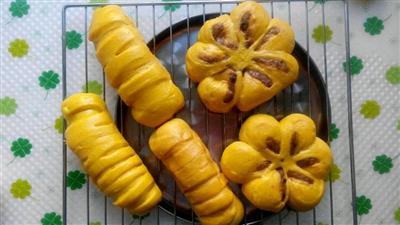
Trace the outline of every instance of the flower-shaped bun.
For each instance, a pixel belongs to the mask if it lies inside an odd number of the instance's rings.
[[[286,117],[279,122],[271,116],[263,114],[257,114],[247,119],[241,127],[238,141],[229,145],[222,154],[221,164],[222,170],[226,177],[236,183],[242,184],[242,191],[248,200],[258,208],[269,211],[278,212],[287,204],[292,208],[299,211],[304,211],[314,208],[320,201],[324,192],[324,180],[329,173],[332,162],[332,155],[329,146],[322,140],[316,136],[316,130],[314,122],[308,117],[302,114],[292,114]]]
[[[283,89],[287,87],[297,79],[298,73],[298,64],[296,60],[291,54],[295,44],[293,31],[288,23],[277,19],[271,19],[261,4],[249,1],[240,4],[228,15],[222,15],[214,19],[208,20],[201,28],[198,35],[198,40],[188,51],[186,58],[186,69],[191,80],[199,82],[198,91],[200,98],[209,110],[216,112],[227,112],[236,105],[241,111],[248,111],[270,99]]]

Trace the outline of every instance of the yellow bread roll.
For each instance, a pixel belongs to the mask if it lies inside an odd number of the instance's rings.
[[[228,112],[235,106],[242,111],[248,111],[265,102],[293,83],[297,79],[299,67],[297,61],[291,54],[295,45],[294,32],[287,22],[277,19],[271,19],[261,4],[251,1],[240,3],[229,15],[223,15],[207,21],[201,28],[198,35],[198,40],[188,51],[186,57],[186,68],[189,78],[195,82],[199,83],[198,90],[199,97],[210,111],[222,113]]]
[[[320,202],[324,192],[324,180],[329,173],[332,162],[332,154],[328,145],[322,140],[316,136],[316,130],[314,122],[308,117],[302,114],[292,114],[286,117],[279,122],[271,116],[263,114],[258,114],[250,117],[243,123],[239,135],[239,141],[232,143],[224,150],[221,161],[221,167],[223,172],[231,181],[242,184],[242,191],[246,197],[252,204],[261,209],[278,213],[287,203],[291,208],[300,211],[310,210]]]
[[[243,205],[227,185],[227,180],[220,171],[218,166],[212,159],[207,148],[195,132],[182,119],[173,119],[159,127],[151,136],[149,140],[149,147],[159,160],[160,159],[166,167],[173,175],[180,189],[192,205],[193,210],[199,218],[200,222],[205,225],[230,225],[239,224],[243,216]]]
[[[142,215],[148,212],[160,202],[162,195],[160,190],[149,172],[139,157],[124,138],[118,130],[109,114],[103,101],[100,97],[94,94],[80,93],[71,96],[63,101],[62,108],[62,112],[68,124],[65,133],[66,140],[68,145],[71,149],[79,158],[83,167],[90,177],[93,182],[100,190],[113,199],[113,204],[120,207],[126,208],[132,213],[138,215]]]
[[[103,66],[108,80],[113,87],[117,89],[119,94],[124,102],[133,109],[131,113],[135,120],[144,125],[151,127],[156,127],[169,119],[184,106],[184,99],[182,94],[172,81],[169,73],[151,52],[134,24],[125,14],[121,7],[114,5],[110,5],[104,7],[98,8],[94,11],[91,25],[89,31],[89,39],[95,44],[97,58]]]

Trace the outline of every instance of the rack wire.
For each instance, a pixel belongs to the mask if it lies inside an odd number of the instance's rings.
[[[202,7],[203,23],[206,19],[206,6],[211,5],[219,5],[219,13],[223,14],[223,6],[230,4],[237,4],[241,1],[195,1],[164,2],[118,3],[118,5],[135,8],[135,21],[138,21],[138,13],[142,7],[150,7],[152,12],[150,16],[153,23],[152,29],[153,37],[156,36],[156,28],[157,20],[155,11],[157,7],[172,6],[176,4],[180,4],[186,12],[187,40],[187,44],[186,48],[190,48],[191,42],[189,33],[191,28],[189,19],[192,15],[190,13],[190,7],[194,5]],[[346,78],[348,129],[349,135],[348,141],[349,147],[348,149],[350,158],[349,162],[351,186],[352,212],[352,220],[353,224],[358,224],[355,205],[356,191],[355,165],[353,135],[352,106],[352,89],[350,71],[350,64],[347,63],[347,74]],[[83,9],[84,13],[84,33],[88,34],[88,9],[106,5],[104,4],[71,4],[64,7],[62,13],[62,71],[63,75],[62,79],[63,99],[67,98],[68,92],[68,81],[67,66],[68,62],[66,46],[66,34],[68,22],[67,17],[67,12],[79,9]],[[305,28],[306,38],[307,66],[307,72],[310,73],[310,65],[309,14],[308,5],[310,0],[271,0],[269,1],[259,1],[265,4],[269,4],[271,16],[274,17],[274,3],[287,3],[288,9],[288,22],[292,25],[292,2],[304,2],[306,26]],[[273,112],[276,116],[280,113],[286,114],[293,111],[294,106],[293,102],[294,96],[293,85],[272,100]],[[64,224],[68,224],[67,212],[68,204],[66,181],[68,156],[64,133],[63,135],[63,188],[62,192],[63,212],[62,220]],[[343,2],[343,8],[346,58],[347,62],[350,60],[349,14],[349,0],[328,0],[334,2]],[[88,66],[88,41],[85,37],[84,44],[84,69],[85,91],[88,92],[88,83],[89,79]],[[329,198],[330,224],[335,224],[334,216],[333,189],[332,181],[329,179],[329,195],[324,197]],[[91,183],[87,182],[86,191],[86,224],[90,224],[90,208],[93,206],[90,200]],[[326,43],[323,43],[324,63],[324,68],[323,72],[326,87],[328,87],[327,50]],[[195,85],[187,78],[187,83],[189,94],[188,105],[191,106],[193,101],[192,96],[195,91]],[[221,126],[222,126],[223,146],[227,146],[226,129],[227,118],[224,113]],[[172,46],[174,46],[172,25],[174,12],[172,10],[168,12],[169,21],[170,41]],[[325,5],[326,1],[322,1],[321,7],[322,13],[323,35],[325,40],[325,26],[326,22],[325,9]],[[146,135],[143,127],[139,126],[138,131],[139,149],[144,145],[141,142]],[[104,196],[104,224],[107,224],[109,214],[107,206],[107,198]],[[161,217],[161,208],[157,207],[154,214],[157,224],[163,224]],[[208,137],[209,132],[209,127],[208,119],[210,115],[208,111],[205,114],[205,136]],[[103,70],[102,79],[103,90],[102,97],[106,102],[106,81],[104,72]],[[170,70],[173,80],[175,77],[174,64],[171,47],[171,55]],[[177,215],[176,206],[173,211],[173,224],[182,224]],[[122,209],[120,212],[121,224],[125,224],[127,213]],[[245,216],[244,220],[244,224],[263,224],[264,219],[264,213],[261,213],[260,220],[255,223],[247,223]],[[156,52],[156,39],[153,38],[149,46],[155,54]],[[305,113],[312,114],[312,108],[309,91],[309,104]],[[312,212],[312,224],[317,225],[315,208]],[[193,211],[189,224],[197,224]],[[301,213],[295,212],[295,220],[296,224],[300,224],[299,216]],[[278,219],[279,224],[283,224],[283,214],[279,212]],[[124,123],[120,119],[117,123],[120,129],[124,130]],[[241,124],[244,114],[238,114],[239,125]],[[283,102],[283,109],[279,109],[277,105]],[[327,106],[328,119],[330,115],[329,103]],[[176,185],[174,185],[175,192],[174,199],[176,204]],[[210,147],[208,138],[205,141],[207,146]],[[160,170],[160,162],[157,162],[157,169]],[[122,118],[122,110],[119,110],[120,114],[118,118]],[[326,125],[329,129],[330,123],[329,118]],[[139,217],[139,224],[142,224],[142,217]],[[124,106],[120,99],[119,107]],[[284,101],[290,101],[289,105]],[[64,120],[64,128],[67,126]],[[328,95],[326,101],[329,102]]]

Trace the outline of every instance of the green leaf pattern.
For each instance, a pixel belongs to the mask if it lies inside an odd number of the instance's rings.
[[[381,32],[384,28],[383,20],[379,19],[378,17],[374,16],[375,17],[371,17],[367,18],[363,25],[364,25],[364,30],[371,35],[377,35],[381,33]]]
[[[82,87],[82,92],[94,93],[94,94],[101,95],[103,92],[103,87],[101,83],[96,80],[95,80],[88,81],[88,83],[86,86],[85,83]]]
[[[400,119],[398,120],[397,121],[396,129],[399,131],[400,131]]]
[[[66,34],[66,42],[67,48],[71,50],[71,49],[75,49],[79,48],[83,41],[82,39],[82,35],[76,31],[74,30],[70,31],[67,31]]]
[[[338,138],[340,131],[340,130],[336,125],[335,123],[332,123],[330,127],[329,134],[329,140],[332,141]]]
[[[68,172],[67,177],[67,187],[68,187],[72,190],[81,189],[86,182],[86,179],[85,174],[78,170],[76,170]]]
[[[365,215],[369,213],[369,212],[372,208],[372,203],[370,199],[363,195],[362,196],[356,197],[356,204],[357,214],[361,216],[361,215]]]
[[[60,215],[55,212],[48,212],[50,213],[45,213],[41,220],[41,224],[44,225],[62,225],[62,220]]]
[[[97,221],[98,222],[92,222],[88,225],[101,225],[101,223]]]
[[[18,17],[20,18],[26,15],[28,15],[30,7],[26,0],[16,0],[10,3],[9,11],[11,12],[12,17]]]
[[[164,9],[165,11],[169,11],[173,12],[180,8],[181,5],[179,4],[167,4],[169,5],[164,5]],[[161,0],[164,2],[169,2],[178,1],[182,1],[180,0]]]
[[[18,179],[11,185],[10,192],[14,198],[18,199],[22,199],[22,200],[31,195],[31,187],[30,183],[26,180],[20,179]]]
[[[398,208],[394,211],[394,220],[398,223],[396,224],[400,224],[400,207]]]
[[[338,166],[337,164],[333,164],[331,170],[331,178],[332,182],[334,182],[340,179],[341,175],[341,170]]]
[[[362,59],[361,59],[356,56],[352,56],[350,59],[350,75],[356,75],[360,74],[360,73],[364,67]],[[348,72],[348,63],[347,61],[342,64],[343,68],[346,73]]]
[[[7,96],[3,98],[0,98],[0,115],[10,116],[14,114],[15,114],[17,108],[17,104],[15,99]]]
[[[389,68],[386,73],[385,76],[388,82],[394,85],[396,85],[400,84],[400,66],[393,66]]]
[[[56,88],[56,87],[60,82],[59,75],[53,71],[51,70],[47,71],[45,71],[38,77],[40,87],[41,87],[48,91],[48,90]]]
[[[106,3],[109,1],[107,0],[89,0],[90,5],[91,4],[100,3]]]
[[[374,159],[372,163],[374,171],[378,172],[380,174],[389,173],[393,166],[392,160],[393,159],[384,154],[378,156],[376,156],[375,161]]]
[[[379,116],[381,108],[378,102],[374,100],[367,100],[361,105],[360,112],[366,120],[367,119],[374,119],[378,116]]]
[[[28,155],[31,154],[32,145],[28,139],[24,138],[18,138],[17,140],[13,141],[11,146],[11,150],[13,153],[14,157],[18,157],[23,158]]]
[[[64,117],[60,116],[55,120],[54,125],[54,127],[56,131],[60,134],[64,133],[63,132],[63,118]]]
[[[26,40],[22,39],[16,39],[9,43],[9,46],[8,50],[11,55],[16,58],[20,58],[28,54],[29,48],[29,46]]]
[[[332,40],[333,31],[331,29],[328,25],[323,26],[322,24],[314,28],[312,36],[316,43],[326,43]]]

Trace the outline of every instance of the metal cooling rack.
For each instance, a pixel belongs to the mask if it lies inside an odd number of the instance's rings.
[[[181,5],[183,11],[186,6],[187,29],[190,30],[189,17],[194,16],[190,14],[190,8],[196,5],[202,8],[203,21],[206,17],[206,6],[210,5],[219,6],[219,13],[223,12],[223,6],[228,5],[237,4],[241,1],[196,1],[163,2],[155,3],[146,2],[140,3],[127,3],[123,2],[117,4],[124,7],[131,8],[136,11],[134,20],[139,21],[138,17],[141,7],[150,7],[152,10],[152,14],[147,16],[153,20],[153,36],[157,35],[155,26],[158,22],[155,13],[156,9],[162,7],[177,4]],[[73,4],[64,6],[62,13],[62,44],[63,100],[67,97],[69,88],[68,79],[71,75],[67,75],[67,66],[72,60],[67,57],[66,42],[66,33],[68,24],[72,21],[67,20],[67,13],[77,10],[84,13],[83,20],[85,34],[87,34],[89,21],[88,16],[88,9],[105,5],[107,4]],[[356,188],[353,135],[352,106],[352,90],[349,64],[347,64],[347,74],[346,79],[348,128],[349,136],[348,141],[349,147],[348,149],[350,158],[349,163],[351,187],[352,211],[352,218],[353,224],[358,224],[356,208],[355,209]],[[292,21],[292,3],[303,3],[304,9],[306,43],[308,74],[310,69],[310,56],[309,52],[310,48],[309,31],[309,4],[313,1],[307,0],[272,0],[268,1],[258,1],[270,6],[270,15],[274,18],[274,3],[284,3],[288,4],[287,20],[291,25]],[[67,169],[68,151],[65,140],[65,136],[63,134],[63,195],[62,202],[63,212],[62,220],[64,224],[68,224],[67,211],[68,203],[66,181]],[[349,25],[349,0],[328,0],[334,2],[341,2],[343,6],[344,26],[345,54],[348,62],[350,58]],[[90,189],[94,187],[87,181],[86,194],[86,221],[79,221],[80,224],[89,224],[91,221],[90,208],[98,206],[91,204],[90,193]],[[334,207],[332,193],[334,192],[331,179],[329,180],[328,189],[329,194],[323,198],[329,198],[329,205],[327,211],[330,211],[330,217],[325,219],[330,221],[332,225],[336,222],[333,213]],[[85,71],[84,79],[86,84],[86,93],[88,90],[88,84],[89,79],[88,70],[88,41],[85,37],[84,44],[84,57],[80,60],[84,61]],[[175,206],[173,212],[168,215],[173,216],[173,224],[198,224],[192,212],[192,221],[186,222],[177,217]],[[116,211],[110,212],[107,206],[109,200],[104,196],[104,207],[103,211],[104,224],[116,224],[108,222],[108,218],[112,213],[115,218]],[[327,66],[327,48],[325,43],[323,44],[324,60],[324,69],[322,73],[325,81],[326,88],[328,87]],[[157,207],[152,215],[156,217],[155,224],[164,224],[160,215],[163,208]],[[284,91],[290,100],[290,111],[293,111],[293,86]],[[273,108],[272,114],[278,115],[278,104],[282,101],[276,97],[272,100]],[[120,219],[120,224],[127,224],[126,219],[128,213],[122,208],[119,213]],[[170,38],[172,42],[172,25],[173,17],[175,12],[169,11]],[[324,26],[326,22],[325,9],[325,4],[323,1],[321,5],[322,15],[321,22]],[[268,221],[261,213],[261,220],[253,223],[248,223],[244,217],[244,224],[263,224]],[[106,102],[106,81],[103,70],[102,78],[103,86],[103,98]],[[318,212],[314,209],[312,212],[312,223],[316,225],[317,221],[316,216]],[[157,43],[154,37],[149,45],[155,53]],[[284,224],[283,221],[284,212],[277,214],[279,225]],[[141,143],[144,128],[139,126],[138,139]],[[299,216],[303,213],[295,212],[295,223],[300,224]],[[189,93],[194,91],[195,86],[188,80]],[[330,113],[329,104],[327,104],[328,124],[328,129],[330,124]],[[310,101],[305,113],[310,115],[312,106]],[[121,119],[117,122],[120,130],[123,130],[123,123]],[[206,133],[208,133],[208,111],[206,112]],[[175,78],[173,66],[171,66],[170,71],[173,78]],[[239,124],[244,119],[240,113]],[[142,217],[139,217],[139,224],[142,224]],[[283,113],[286,114],[288,109],[285,107]],[[171,56],[171,65],[173,65],[173,57]],[[123,104],[119,101],[119,108]],[[188,36],[188,48],[190,41]],[[327,95],[325,100],[329,102]],[[189,103],[190,105],[192,100],[190,97]],[[224,140],[224,146],[226,146],[226,140]],[[65,120],[64,127],[66,127]]]

